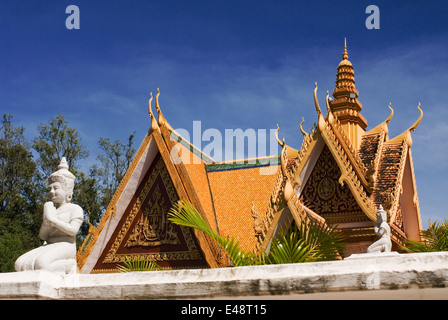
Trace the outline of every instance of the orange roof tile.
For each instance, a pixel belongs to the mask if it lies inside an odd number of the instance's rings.
[[[211,168],[213,166],[207,166],[209,182],[212,193],[220,234],[223,236],[235,237],[236,240],[240,242],[240,246],[243,250],[250,251],[254,250],[257,241],[254,229],[254,219],[252,216],[252,203],[254,203],[256,209],[261,219],[264,219],[277,176],[279,165],[275,165],[272,169],[271,174],[266,175],[260,174],[263,167],[258,166],[236,167],[225,169],[219,169],[215,171]]]

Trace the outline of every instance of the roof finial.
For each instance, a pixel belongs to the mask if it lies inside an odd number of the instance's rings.
[[[285,141],[284,136],[281,142],[278,137],[278,135],[279,127],[277,123],[277,129],[275,133],[275,137],[277,141],[281,148],[282,146],[282,149],[285,145]]]
[[[344,38],[344,51],[342,57],[343,60],[348,60],[348,55],[346,42],[346,38]]]
[[[391,112],[389,116],[386,120],[385,122],[388,123],[390,122],[394,114],[394,111],[392,107],[391,108],[391,103],[390,101],[388,108],[389,108]]]
[[[423,116],[423,112],[421,108],[420,109],[421,104],[419,101],[418,107],[417,107],[420,112],[420,115],[416,122],[407,130],[412,131],[414,131],[418,126],[421,121]]]
[[[317,94],[316,94],[318,86],[317,88],[317,82],[315,82],[314,97],[315,108],[318,115],[319,117],[322,113],[317,99]]]
[[[158,125],[161,126],[167,124],[167,122],[162,113],[161,108],[160,110],[159,99],[160,92],[159,88],[157,88],[157,92],[158,92],[156,96],[156,110],[158,113]]]
[[[302,120],[299,126],[300,130],[304,137],[305,136],[308,134],[303,130],[302,126],[304,122],[304,118],[302,115]]]
[[[158,125],[153,113],[152,114],[151,105],[153,98],[152,91],[150,94],[150,98],[148,104],[148,112],[151,119],[151,125],[150,132],[152,132],[157,129],[158,129]]]

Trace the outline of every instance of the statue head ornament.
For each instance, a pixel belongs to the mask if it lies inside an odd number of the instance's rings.
[[[75,182],[76,178],[68,169],[69,169],[66,158],[64,157],[63,156],[58,167],[58,170],[54,172],[50,175],[48,179],[48,183],[51,184],[57,182],[61,183],[63,189],[70,194],[74,193],[73,192]]]

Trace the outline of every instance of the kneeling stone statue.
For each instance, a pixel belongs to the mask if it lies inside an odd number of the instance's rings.
[[[24,254],[17,259],[15,263],[15,267],[16,271],[36,270],[45,270],[64,273],[68,274],[77,272],[76,254],[76,236],[83,221],[83,211],[80,206],[71,203],[74,187],[75,177],[69,170],[66,159],[62,158],[57,171],[51,174],[48,180],[49,184],[49,202],[44,203],[43,216],[43,221],[40,229],[39,236],[44,241],[43,245]]]
[[[387,215],[386,210],[385,212],[380,204],[377,214],[376,212],[377,220],[377,224],[374,228],[375,234],[379,235],[381,238],[368,247],[367,252],[372,253],[391,252],[392,245],[390,237],[391,230],[389,225],[387,223]]]

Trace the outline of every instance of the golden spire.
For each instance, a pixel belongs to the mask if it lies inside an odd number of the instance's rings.
[[[347,42],[345,37],[344,42],[344,49],[342,55],[342,59],[337,68],[335,87],[332,94],[334,98],[329,104],[333,116],[338,119],[340,123],[346,131],[353,145],[358,148],[360,144],[362,134],[364,134],[368,123],[361,113],[362,109],[362,105],[358,99],[359,94],[355,86],[355,76],[353,64],[348,59]]]
[[[348,54],[347,50],[346,37],[344,43],[344,50],[342,56],[342,60],[339,64],[337,68],[338,71],[336,77],[336,87],[333,92],[333,96],[337,99],[337,98],[342,97],[349,99],[355,99],[358,97],[358,93],[355,87],[354,69],[351,63],[348,59]]]
[[[348,55],[346,42],[346,38],[344,38],[344,51],[342,57],[343,60],[348,60]]]

